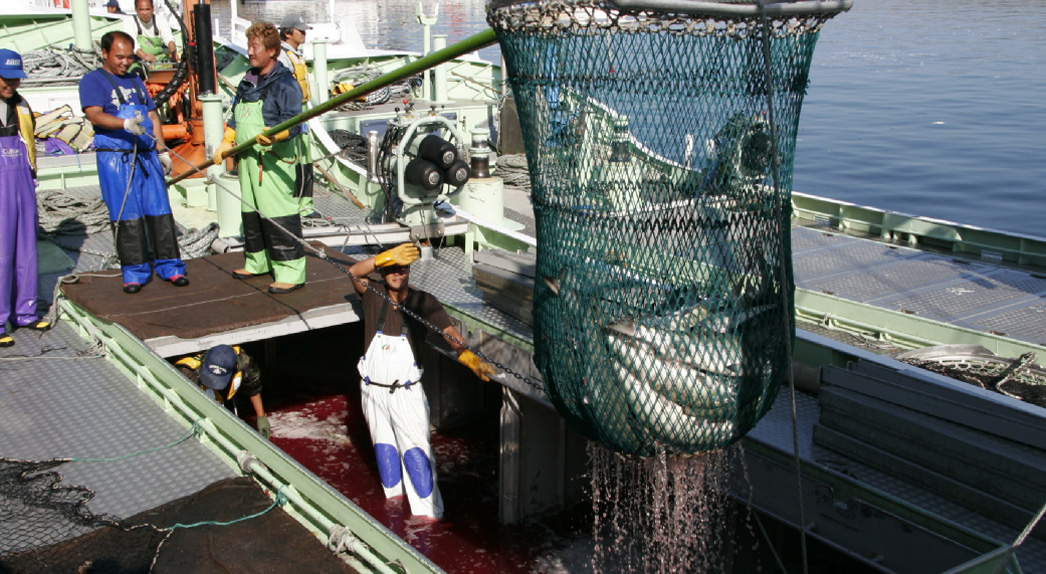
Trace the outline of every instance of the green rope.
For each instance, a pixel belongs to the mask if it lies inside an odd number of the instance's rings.
[[[188,525],[179,523],[162,530],[172,531],[179,528],[193,528],[201,526],[227,526],[262,516],[272,510],[277,506],[283,506],[288,500],[286,496],[282,493],[282,486],[277,492],[276,497],[268,508],[254,514],[237,519],[225,522],[213,521],[204,521]]]
[[[204,419],[199,419],[195,421],[187,434],[173,443],[167,445],[156,447],[133,453],[114,457],[100,458],[81,458],[73,457],[65,460],[72,462],[111,462],[131,458],[140,455],[163,450],[176,446],[194,436],[198,436],[203,431],[200,422]]]

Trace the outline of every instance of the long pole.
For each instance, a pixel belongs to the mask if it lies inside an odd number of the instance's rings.
[[[488,29],[453,45],[425,56],[416,61],[394,70],[349,91],[335,97],[269,129],[265,134],[271,136],[307,121],[372,92],[434,67],[442,63],[489,46],[497,41],[495,33],[492,29]],[[211,165],[212,161],[207,161],[167,181],[167,185],[173,185]],[[256,145],[255,140],[250,140],[234,147],[225,156],[231,157]]]

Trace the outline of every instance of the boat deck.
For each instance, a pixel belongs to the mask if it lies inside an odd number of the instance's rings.
[[[1007,267],[983,261],[963,259],[800,226],[792,231],[793,261],[797,287],[881,308],[998,336],[1003,336],[1038,345],[1046,344],[1046,321],[1041,320],[1046,310],[1046,277],[1040,273]]]
[[[17,346],[0,350],[0,457],[22,461],[74,460],[52,467],[60,476],[57,483],[43,491],[11,491],[10,461],[0,461],[6,479],[0,490],[0,571],[13,572],[72,571],[91,561],[122,571],[185,572],[222,565],[227,571],[254,572],[257,564],[285,572],[304,562],[315,566],[312,571],[355,572],[316,541],[316,537],[280,508],[272,508],[265,492],[226,464],[138,388],[90,342],[64,321],[47,333],[16,331]],[[259,512],[258,516],[223,531],[219,525],[177,530],[168,538],[129,538],[117,528],[97,530],[97,523],[83,519],[62,522],[63,508],[74,500],[82,501],[90,514],[132,525],[147,524],[160,528],[203,521],[238,522]],[[31,512],[22,512],[21,495],[36,495]],[[213,545],[209,539],[229,536],[236,544]],[[27,484],[39,484],[45,475],[37,472]]]
[[[852,301],[1039,344],[1046,342],[1046,323],[1033,320],[1046,310],[1046,278],[1034,273],[981,261],[969,261],[810,228],[795,228],[792,233],[796,286]],[[56,329],[43,335],[16,331],[16,347],[0,350],[4,399],[0,404],[0,456],[30,458],[65,456],[105,456],[176,441],[185,431],[162,414],[162,410],[133,391],[132,383],[101,359],[68,326],[60,323]],[[230,254],[195,260],[189,274],[194,284],[180,291],[167,284],[147,285],[142,294],[155,293],[157,305],[172,307],[172,296],[193,293],[192,304],[237,305],[236,323],[223,324],[222,315],[198,314],[216,322],[206,333],[195,332],[179,338],[179,349],[204,348],[218,339],[265,338],[266,329],[286,329],[289,321],[310,329],[309,309],[333,311],[324,321],[355,322],[350,285],[342,272],[318,260],[310,262],[310,284],[298,294],[282,299],[260,293],[264,278],[241,283],[226,275],[237,255]],[[90,508],[124,517],[198,490],[214,481],[236,475],[193,440],[164,452],[162,467],[130,462],[107,468],[75,463],[65,473],[67,483],[90,484],[98,493]],[[800,456],[806,464],[836,469],[919,508],[1007,543],[1017,538],[1018,530],[992,521],[915,485],[885,474],[815,444],[811,435],[821,413],[817,397],[800,392],[797,398]],[[433,293],[456,312],[472,318],[509,338],[533,342],[534,334],[530,327],[485,303],[471,276],[472,263],[459,247],[441,247],[431,259],[416,263],[411,282]],[[787,390],[749,438],[791,456],[793,435]],[[368,215],[333,194],[317,195],[318,210],[346,230],[366,229]],[[95,269],[112,244],[107,233],[80,238],[80,251],[66,251],[76,271]],[[524,233],[533,233],[534,225],[526,195],[509,191],[505,198],[506,216],[525,225]],[[1026,572],[1046,569],[1046,544],[1034,537],[1028,539],[1017,554]],[[119,292],[118,273],[108,272],[115,277],[91,279],[115,294],[105,303],[128,312],[128,298]],[[57,264],[41,270],[41,298],[49,301],[57,279],[69,271]],[[162,485],[132,497],[126,494],[140,484]],[[503,374],[499,382],[523,391],[520,381]],[[272,314],[273,304],[288,306],[288,314],[278,319]],[[339,251],[358,255],[363,249],[347,247]],[[161,349],[160,337],[143,337]],[[76,287],[66,292],[75,297]]]

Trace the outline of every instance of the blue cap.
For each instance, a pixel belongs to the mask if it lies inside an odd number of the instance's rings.
[[[232,376],[236,370],[237,360],[237,352],[229,345],[219,345],[212,348],[204,355],[199,372],[199,380],[204,386],[220,391],[227,387]]]
[[[22,57],[17,53],[8,49],[0,49],[0,77],[7,79],[23,79],[28,78],[23,69]]]

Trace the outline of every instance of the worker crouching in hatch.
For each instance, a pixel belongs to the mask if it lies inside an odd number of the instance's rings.
[[[301,131],[300,125],[267,137],[264,132],[299,115],[302,110],[302,92],[292,72],[276,60],[281,46],[278,32],[271,23],[257,22],[249,27],[246,33],[251,67],[239,84],[233,103],[233,117],[229,120],[222,143],[216,150],[212,161],[221,165],[232,146],[252,141],[259,144],[239,154],[239,178],[243,203],[241,209],[246,260],[245,268],[234,270],[233,276],[242,279],[272,273],[275,281],[267,287],[270,293],[285,294],[302,287],[305,282],[306,270],[298,199],[295,195],[297,184]]]
[[[265,412],[261,396],[261,375],[260,370],[250,356],[240,348],[227,345],[217,345],[205,353],[182,358],[175,362],[175,366],[191,381],[198,384],[207,396],[211,397],[231,411],[236,413],[235,397],[244,397],[249,400],[255,412],[257,430],[264,438],[269,439],[271,435],[270,425]]]

